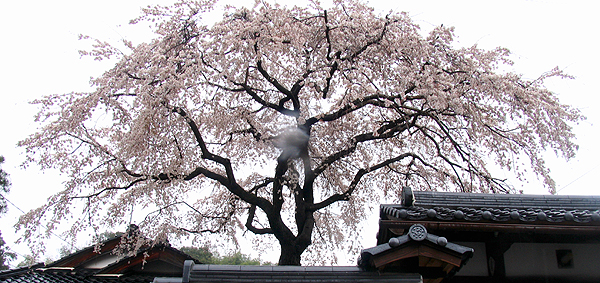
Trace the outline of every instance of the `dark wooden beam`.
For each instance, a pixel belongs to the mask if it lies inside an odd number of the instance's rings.
[[[420,224],[426,227],[428,231],[458,230],[461,231],[495,232],[511,233],[516,232],[529,232],[549,234],[573,234],[600,235],[600,226],[569,224],[534,224],[512,223],[467,222],[449,221],[448,222],[436,221],[412,221],[380,220],[380,230],[385,229],[406,229],[415,224]]]

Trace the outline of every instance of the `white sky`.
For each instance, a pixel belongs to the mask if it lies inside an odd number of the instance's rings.
[[[18,1],[3,1],[0,5],[0,154],[5,156],[7,162],[1,167],[9,173],[13,184],[8,199],[21,209],[26,211],[41,205],[49,195],[61,189],[61,177],[55,172],[40,172],[34,167],[23,169],[18,166],[25,159],[22,150],[15,144],[35,131],[33,119],[36,109],[26,103],[47,94],[89,90],[88,83],[90,76],[98,76],[111,65],[86,58],[81,59],[77,50],[86,48],[89,44],[78,40],[78,34],[86,34],[112,43],[124,38],[139,43],[150,38],[151,34],[144,24],[133,28],[128,25],[128,20],[139,15],[139,7],[154,3],[170,3],[174,0],[112,0],[96,1],[78,0],[68,1],[62,0],[48,1],[44,0]],[[575,127],[580,147],[578,155],[569,162],[555,158],[553,153],[548,153],[548,162],[561,194],[573,194],[596,195],[600,193],[595,177],[600,173],[600,151],[595,143],[600,136],[598,129],[600,96],[595,83],[600,76],[600,60],[597,54],[599,40],[597,35],[600,23],[594,1],[507,0],[499,1],[368,1],[379,10],[407,11],[425,32],[438,25],[455,26],[458,44],[465,46],[476,44],[487,49],[502,46],[513,51],[514,71],[532,79],[556,66],[575,76],[575,80],[549,80],[546,87],[558,94],[562,102],[578,107],[589,118]],[[13,244],[17,238],[12,227],[21,213],[15,206],[9,206],[9,212],[0,219],[0,230],[8,245],[20,254],[29,254],[26,246]],[[547,193],[535,179],[527,184],[513,183],[517,189],[523,189],[525,193]],[[56,258],[61,243],[57,240],[48,243],[48,256]],[[374,239],[375,235],[365,235],[369,239]]]

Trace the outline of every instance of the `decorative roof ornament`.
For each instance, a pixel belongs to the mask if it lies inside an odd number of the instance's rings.
[[[403,187],[401,194],[401,205],[405,207],[410,207],[414,205],[415,201],[414,195],[411,188],[407,186],[405,187]]]
[[[413,224],[404,235],[390,238],[388,242],[380,244],[374,247],[362,250],[358,262],[358,266],[367,270],[390,271],[398,269],[399,265],[404,272],[419,272],[425,278],[434,278],[441,279],[450,277],[458,271],[473,255],[475,249],[449,242],[447,238],[428,233],[424,225],[418,224]],[[418,258],[421,260],[409,260],[412,258]],[[437,269],[440,272],[432,272]]]
[[[411,239],[417,241],[421,241],[427,238],[427,231],[425,227],[423,225],[419,224],[415,224],[410,227],[408,234]]]

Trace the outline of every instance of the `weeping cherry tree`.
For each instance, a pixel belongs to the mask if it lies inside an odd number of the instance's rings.
[[[182,0],[170,7],[147,7],[133,23],[153,23],[156,38],[137,45],[124,40],[121,49],[97,39],[93,49],[82,53],[101,59],[110,59],[114,66],[92,82],[92,92],[51,95],[37,100],[39,130],[19,144],[28,152],[27,164],[38,164],[42,169],[57,168],[68,178],[64,190],[50,197],[46,204],[22,217],[19,224],[25,239],[37,244],[36,237],[54,229],[66,219],[74,220],[68,234],[74,237],[86,229],[125,226],[135,217],[144,237],[156,241],[188,236],[203,239],[214,233],[223,241],[257,234],[256,238],[280,244],[280,265],[299,265],[306,249],[331,261],[331,248],[356,249],[357,225],[382,198],[393,201],[406,184],[418,190],[506,193],[515,191],[508,181],[492,176],[492,167],[513,172],[518,181],[534,173],[552,193],[556,189],[542,158],[548,150],[570,159],[576,151],[571,125],[582,118],[577,110],[558,102],[556,95],[544,87],[544,80],[551,77],[569,77],[556,68],[531,81],[505,70],[511,65],[508,49],[483,50],[477,47],[461,48],[453,46],[453,28],[437,26],[426,37],[406,13],[380,14],[356,0],[337,0],[327,9],[314,0],[305,7],[287,7],[260,1],[252,8],[228,7],[220,21],[209,23],[202,18],[216,4],[208,0]]]

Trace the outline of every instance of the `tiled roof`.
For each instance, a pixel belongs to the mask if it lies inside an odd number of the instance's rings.
[[[35,266],[29,268],[23,268],[0,273],[0,282],[3,283],[117,283],[140,283],[151,282],[155,276],[132,275],[121,277],[111,277],[88,275],[83,275],[82,273],[74,272],[63,269],[48,269]]]
[[[249,266],[211,265],[195,264],[190,261],[186,261],[186,266],[182,278],[155,278],[154,283],[197,282],[226,282],[230,283],[241,282],[268,282],[272,283],[281,282],[290,282],[301,283],[305,282],[316,283],[341,282],[401,282],[405,283],[422,282],[420,274],[396,273],[382,273],[366,271],[358,267],[328,266]]]
[[[434,206],[455,207],[460,206],[473,207],[510,208],[525,209],[529,208],[552,209],[563,209],[596,210],[600,209],[600,196],[585,196],[563,195],[539,195],[517,194],[495,194],[473,193],[442,192],[422,191],[414,191],[415,201],[415,205],[424,206]]]
[[[362,250],[361,255],[358,261],[359,266],[367,266],[371,257],[388,252],[401,246],[411,242],[428,242],[443,249],[459,254],[465,259],[472,257],[474,250],[471,248],[449,242],[445,237],[440,237],[427,232],[426,228],[419,224],[416,224],[411,226],[407,234],[389,239],[388,243],[381,244],[371,248]]]
[[[382,219],[394,218],[407,220],[468,221],[484,221],[499,222],[510,221],[517,222],[570,223],[587,223],[593,225],[600,225],[600,196],[568,196],[546,195],[525,195],[515,194],[509,195],[469,193],[434,192],[424,191],[413,191],[415,201],[413,206],[391,205],[381,205],[381,212]]]
[[[103,242],[100,246],[100,252],[96,251],[94,246],[82,249],[47,265],[42,263],[30,267],[20,268],[0,272],[0,283],[30,282],[35,283],[81,283],[85,282],[96,283],[113,282],[146,283],[151,281],[157,276],[175,276],[180,275],[185,260],[191,260],[191,257],[167,244],[162,244],[143,246],[134,255],[118,257],[113,253],[125,239],[118,236]]]

